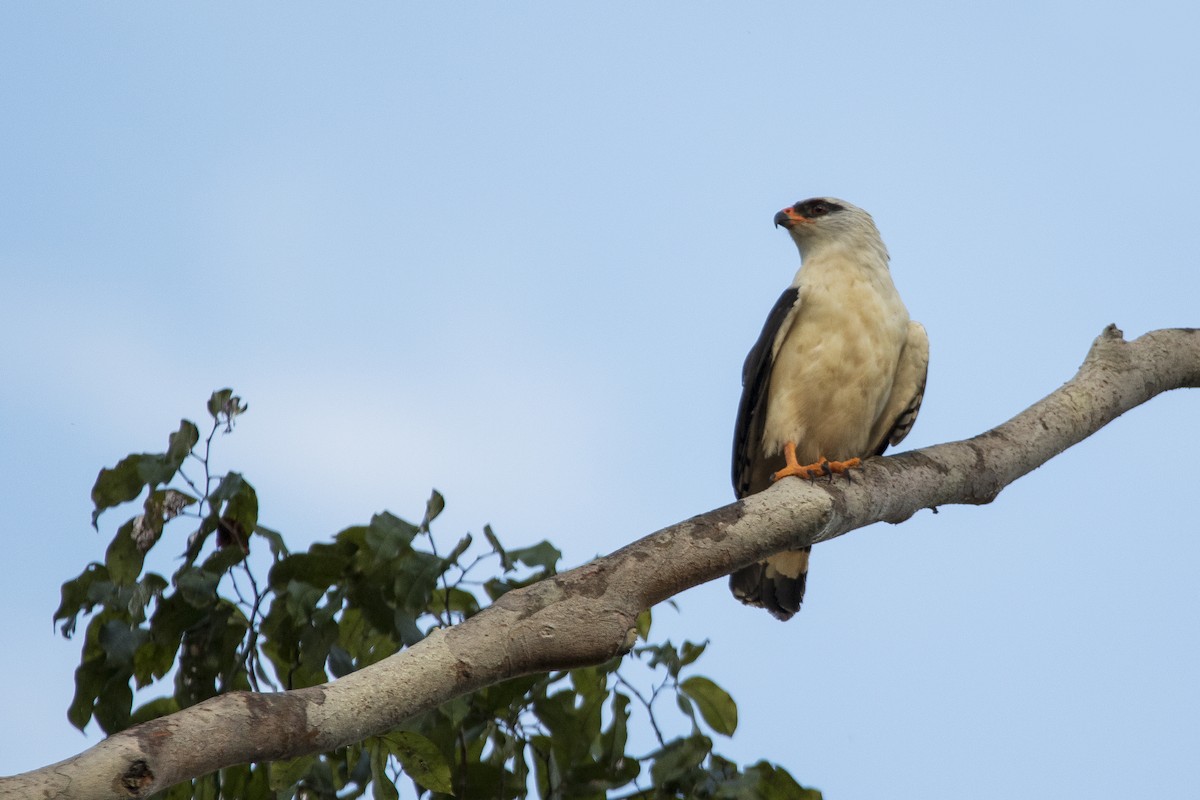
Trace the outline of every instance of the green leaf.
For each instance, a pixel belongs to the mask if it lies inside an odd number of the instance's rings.
[[[219,792],[216,780],[216,775],[212,774],[194,779],[193,784],[192,796],[193,800],[219,800]]]
[[[223,409],[229,404],[234,395],[232,388],[226,388],[214,391],[211,395],[207,403],[207,409],[211,416],[216,420],[223,413]]]
[[[107,671],[103,665],[103,653],[99,652],[94,656],[89,658],[85,649],[84,659],[75,672],[75,692],[67,713],[68,721],[81,732],[85,729],[93,714],[93,703],[102,690],[107,678]]]
[[[661,644],[644,646],[633,650],[638,657],[649,653],[648,665],[653,668],[657,668],[661,666],[667,670],[672,677],[677,677],[682,665],[680,657],[673,645],[667,640]]]
[[[467,697],[461,696],[445,702],[437,709],[439,715],[445,718],[448,722],[451,730],[461,727],[464,721],[471,710],[471,702]]]
[[[177,701],[171,697],[160,697],[143,704],[134,711],[129,720],[131,726],[174,713],[180,710]]]
[[[425,637],[425,633],[417,626],[415,618],[401,611],[397,610],[393,616],[394,622],[394,631],[404,646],[411,646],[419,642]]]
[[[175,696],[182,706],[192,705],[227,690],[249,688],[245,673],[237,663],[237,649],[244,640],[247,622],[245,617],[233,602],[219,597],[198,624],[188,629],[183,635],[179,654]]]
[[[409,523],[386,512],[374,514],[364,533],[364,543],[380,560],[392,560],[411,549],[411,542],[417,532],[416,528]]]
[[[371,778],[371,754],[370,739],[365,742],[348,746],[344,752],[344,764],[347,780],[365,788]],[[361,790],[349,795],[349,797],[357,797],[362,794]]]
[[[162,454],[132,454],[124,458],[113,468],[101,469],[92,490],[94,509],[91,522],[95,527],[100,514],[107,509],[136,498],[144,488],[168,483],[174,476],[199,439],[198,429],[190,421],[182,420],[178,431],[170,436],[167,452]]]
[[[142,552],[147,552],[161,537],[165,523],[181,514],[187,507],[198,502],[197,498],[180,491],[168,488],[150,492],[143,505],[144,511],[135,523],[133,538]]]
[[[679,684],[680,689],[694,701],[704,720],[715,732],[731,737],[737,726],[737,707],[730,695],[708,678],[694,675]]]
[[[105,565],[113,582],[119,585],[133,585],[140,575],[144,560],[144,552],[138,547],[133,535],[137,519],[131,519],[120,528],[106,551]]]
[[[680,660],[680,666],[686,666],[695,662],[703,653],[708,645],[708,640],[698,645],[686,640],[679,650]]]
[[[109,666],[132,670],[135,652],[148,637],[148,631],[134,627],[121,620],[111,619],[99,627],[98,643],[106,654],[106,662]]]
[[[272,762],[269,766],[269,778],[268,785],[271,790],[278,792],[288,790],[300,781],[304,777],[315,762],[317,757],[313,755],[305,755],[297,758]]]
[[[502,568],[506,573],[514,568],[514,564],[489,525],[485,525],[483,529],[484,536],[495,553],[499,556]]]
[[[419,528],[421,532],[428,532],[431,524],[436,517],[441,514],[445,507],[445,501],[443,496],[435,488],[427,502],[426,511],[422,522]]]
[[[77,578],[63,583],[61,590],[61,602],[53,617],[53,621],[66,620],[61,627],[62,636],[69,638],[73,634],[78,614],[84,611],[90,611],[97,603],[106,603],[113,594],[113,585],[109,579],[108,570],[100,564],[93,562],[87,566]]]
[[[212,392],[206,408],[216,423],[225,422],[227,432],[231,429],[234,418],[248,410],[248,405],[241,402],[241,398],[233,394],[233,390],[228,388]]]
[[[248,484],[240,473],[234,472],[230,472],[223,476],[216,489],[210,494],[209,498],[210,502],[214,504],[224,502],[231,500],[244,490]]]
[[[187,419],[181,421],[179,431],[170,435],[168,449],[166,455],[166,462],[163,467],[170,467],[170,474],[158,483],[167,483],[186,459],[199,440],[199,432],[197,426]]]
[[[535,698],[533,705],[534,714],[550,734],[553,752],[561,768],[566,769],[586,758],[594,743],[600,738],[601,708],[604,697],[600,695],[584,701],[577,708],[576,701],[580,697],[573,691],[563,689],[549,696]]]
[[[650,771],[654,786],[662,788],[669,788],[686,781],[703,761],[711,750],[711,741],[702,736],[692,736],[687,738],[677,739],[667,743],[664,747],[653,755],[654,761]]]
[[[139,689],[148,685],[155,679],[162,678],[173,666],[179,643],[179,639],[169,642],[155,641],[153,637],[134,653],[133,670],[136,683]]]
[[[530,747],[533,752],[533,760],[537,788],[541,798],[557,798],[562,794],[559,789],[563,784],[562,774],[554,750],[551,737],[536,735],[529,738]]]
[[[627,742],[630,698],[618,692],[614,692],[611,705],[612,717],[609,728],[602,736],[605,760],[612,766],[619,768],[628,762],[636,767],[638,763],[636,759],[626,758],[625,749]],[[632,777],[636,777],[639,770],[635,769]]]
[[[175,584],[178,591],[185,601],[196,608],[206,608],[212,605],[216,599],[216,589],[221,577],[218,573],[211,572],[200,568],[188,567],[177,573],[175,577]]]
[[[220,519],[214,511],[204,517],[196,530],[186,540],[187,544],[184,554],[184,564],[189,567],[193,565],[203,549],[210,535],[220,527]]]
[[[304,800],[320,798],[327,798],[331,799],[337,797],[337,787],[344,785],[339,776],[336,784],[333,772],[333,759],[337,754],[326,754],[324,758],[318,757],[302,780],[304,792],[301,796]],[[222,800],[230,800],[239,796],[230,794],[225,794]],[[250,795],[251,798],[265,797],[265,792],[255,795]],[[340,795],[348,800],[356,796],[352,793],[348,795]]]
[[[111,734],[127,728],[129,724],[133,695],[126,673],[119,673],[112,676],[105,684],[98,697],[94,707],[94,715],[97,722],[106,734]]]
[[[648,636],[651,629],[652,621],[652,610],[648,608],[639,613],[636,619],[636,629],[639,637],[644,641],[648,641]]]
[[[492,578],[484,582],[483,587],[489,598],[494,601],[509,591],[531,585],[545,578],[547,573],[540,571],[521,579],[507,578]]]
[[[140,623],[146,619],[146,610],[151,602],[161,597],[163,592],[170,584],[161,576],[153,572],[147,574],[127,594],[125,609],[134,621]]]
[[[418,613],[427,609],[438,579],[443,571],[443,560],[422,551],[413,551],[396,566],[393,578],[396,603],[403,609]]]
[[[223,477],[217,488],[209,498],[214,508],[220,505],[218,529],[220,533],[218,540],[219,547],[235,543],[240,549],[247,550],[249,535],[257,528],[258,514],[258,499],[253,486],[238,472],[230,472]]]
[[[470,546],[472,542],[472,538],[470,534],[466,534],[457,544],[453,550],[443,559],[443,569],[447,569],[451,565],[456,564],[458,559],[463,555]]]
[[[281,534],[274,530],[261,525],[257,525],[254,530],[254,534],[267,539],[272,555],[278,559],[288,555],[288,550]]]
[[[695,718],[695,712],[691,701],[682,693],[678,693],[676,696],[676,704],[682,713],[694,722]]]
[[[522,708],[529,702],[526,697],[530,690],[544,678],[540,675],[534,674],[508,680],[480,690],[471,697],[473,706],[495,717],[503,719],[510,717],[512,712]]]
[[[147,506],[147,514],[152,510],[156,511],[166,520],[172,519],[188,507],[198,502],[198,498],[175,489],[163,489],[153,493],[148,497]]]
[[[607,686],[607,674],[597,667],[576,668],[570,672],[571,683],[580,699],[586,703],[598,700],[602,701],[607,698],[608,691]]]
[[[388,734],[380,738],[385,742],[389,752],[397,758],[404,772],[423,787],[432,791],[453,794],[450,767],[440,750],[427,737],[412,731],[399,731]]]
[[[91,494],[94,506],[92,525],[96,526],[98,518],[103,510],[135,499],[146,485],[141,476],[141,465],[143,460],[153,458],[150,454],[133,454],[123,459],[113,468],[102,468],[99,473],[93,486]]]
[[[138,650],[134,658],[134,673],[140,685],[146,685],[152,678],[162,678],[172,667],[184,632],[198,623],[203,617],[205,612],[188,601],[177,591],[162,598],[156,607],[150,622],[150,641]]]
[[[479,612],[480,608],[477,599],[469,592],[453,586],[447,589],[436,588],[431,595],[431,607],[440,610],[447,610],[460,613],[465,617],[469,617]]]
[[[718,800],[822,800],[822,795],[819,791],[801,786],[785,769],[764,761],[760,761],[744,770],[743,774],[732,779],[722,782],[713,796]]]
[[[215,551],[207,557],[201,569],[215,575],[222,576],[247,558],[247,552],[237,547],[226,547]]]
[[[490,600],[494,602],[506,593],[515,587],[508,581],[495,578],[491,578],[484,582],[483,587],[485,592]]]
[[[249,784],[254,774],[250,765],[238,765],[222,769],[219,774],[222,796],[226,798],[252,798],[265,797],[267,787],[264,781],[258,780],[261,785],[251,788]],[[260,779],[262,771],[269,771],[270,764],[256,765]]]
[[[371,758],[372,795],[375,800],[398,800],[399,796],[398,792],[387,773],[386,769],[388,761],[388,749],[382,742],[376,746],[370,748]]]
[[[272,567],[269,573],[269,580],[273,589],[278,592],[293,581],[298,581],[323,590],[337,582],[341,576],[348,562],[346,549],[335,545],[314,544],[307,553],[294,553],[284,558]]]
[[[562,557],[562,553],[549,542],[545,540],[533,546],[508,551],[508,556],[514,562],[522,563],[530,567],[542,567],[549,574],[553,574],[557,563]]]

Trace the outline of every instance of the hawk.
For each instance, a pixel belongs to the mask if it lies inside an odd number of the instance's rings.
[[[799,250],[802,265],[769,314],[761,334],[746,358],[732,454],[732,482],[738,499],[765,489],[774,481],[792,475],[805,478],[842,473],[903,440],[913,425],[922,401],[928,365],[928,338],[922,325],[911,320],[890,276],[887,250],[869,213],[837,198],[815,198],[796,203],[774,215],[775,225],[787,229]],[[775,555],[730,575],[731,592],[745,604],[762,607],[783,621],[798,612],[804,595],[810,547]]]

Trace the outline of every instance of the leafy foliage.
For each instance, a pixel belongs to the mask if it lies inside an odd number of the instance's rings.
[[[78,577],[65,583],[55,620],[68,638],[87,619],[69,720],[82,730],[93,720],[108,734],[232,690],[275,691],[317,685],[367,666],[419,641],[433,629],[466,620],[506,592],[553,575],[562,554],[548,542],[509,550],[488,526],[483,527],[484,550],[467,533],[447,550],[430,529],[445,503],[435,490],[417,526],[385,511],[301,552],[289,552],[280,534],[259,524],[258,498],[250,482],[235,471],[215,476],[209,468],[215,434],[228,431],[247,408],[230,389],[214,392],[207,406],[213,424],[202,444],[196,424],[184,420],[163,453],[130,455],[99,474],[92,492],[95,526],[103,512],[144,497],[140,512],[118,528],[102,563],[90,563]],[[159,795],[166,798],[356,798],[398,798],[406,775],[416,796],[435,798],[604,798],[617,791],[624,798],[820,798],[819,792],[803,788],[782,768],[762,762],[742,769],[714,752],[711,735],[732,736],[738,723],[735,701],[711,679],[690,672],[707,644],[648,643],[652,615],[646,610],[637,622],[642,645],[630,656],[592,667],[521,677],[465,695],[407,721],[397,730],[327,753],[274,763],[234,766],[171,788]],[[147,554],[164,539],[184,555],[170,579],[145,568]],[[664,736],[660,698],[673,696],[686,732]],[[631,752],[631,743],[652,739],[629,728],[635,714],[647,717],[654,737],[648,753]],[[134,705],[150,687],[161,687],[173,676],[172,691]],[[183,541],[164,537],[186,519],[193,528]],[[496,573],[479,580],[474,575],[490,563]],[[193,481],[187,469],[204,473]]]

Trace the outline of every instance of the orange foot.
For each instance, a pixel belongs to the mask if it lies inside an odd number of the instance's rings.
[[[785,454],[786,466],[773,474],[772,480],[776,481],[789,476],[795,476],[810,480],[822,475],[844,474],[850,469],[861,466],[861,459],[856,457],[845,461],[830,461],[822,457],[818,462],[807,465],[800,465],[797,460],[795,442],[785,442]]]

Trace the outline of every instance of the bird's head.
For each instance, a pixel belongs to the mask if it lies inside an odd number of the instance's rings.
[[[775,225],[787,229],[803,256],[827,246],[884,248],[873,219],[867,212],[847,202],[833,198],[813,198],[799,202],[778,212],[774,218]]]

